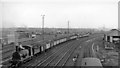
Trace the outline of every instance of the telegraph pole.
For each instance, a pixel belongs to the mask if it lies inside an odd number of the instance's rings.
[[[69,19],[68,21],[68,35],[69,33]]]
[[[41,15],[42,17],[42,30],[43,40],[44,42],[44,16],[46,15]]]

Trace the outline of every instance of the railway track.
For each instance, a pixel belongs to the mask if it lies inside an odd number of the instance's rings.
[[[13,47],[13,45],[8,45],[10,46],[5,46],[3,47],[3,51],[0,51],[4,54],[5,58],[4,56],[3,60],[7,60],[11,58],[11,55],[14,50],[12,49]],[[32,39],[28,39],[27,41],[23,41],[22,44],[30,44],[34,42],[37,42],[41,39],[39,38],[36,38]],[[51,37],[46,37],[47,40],[47,38],[50,39],[54,39]],[[7,65],[9,64],[4,64]],[[2,49],[1,48],[1,50],[2,50]]]
[[[74,42],[72,44],[70,44],[71,46],[70,49],[65,52],[62,52],[63,54],[60,54],[61,56],[59,57],[58,56],[55,56],[53,59],[51,59],[51,61],[49,62],[46,65],[43,65],[44,66],[44,68],[49,67],[49,66],[54,66],[54,68],[56,68],[57,66],[62,66],[62,67],[65,66],[66,63],[66,64],[72,54],[79,45],[80,43],[78,43],[79,40],[75,42]],[[48,60],[49,61],[49,60]],[[41,66],[42,66],[42,65]]]
[[[2,53],[3,55],[7,53],[13,53],[11,52],[15,51],[15,49],[9,49],[5,51],[2,51]]]
[[[68,60],[71,55],[74,52],[75,48],[77,48],[77,46],[80,45],[77,43],[78,41],[75,42],[72,42],[70,45],[71,47],[67,51],[66,48],[64,47],[65,49],[60,51],[60,53],[58,53],[58,55],[54,56],[52,58],[49,57],[48,59],[44,60],[44,61],[35,65],[35,67],[34,68],[37,68],[38,66],[41,66],[44,67],[44,68],[48,66],[54,66],[55,68],[56,66],[64,66]],[[69,48],[66,46],[67,48]],[[67,59],[65,60],[65,59]],[[61,61],[63,61],[61,62]],[[74,45],[74,46],[73,46]],[[68,55],[68,56],[67,56]],[[62,62],[63,62],[63,63]]]
[[[61,48],[56,52],[47,58],[45,58],[47,59],[41,62],[36,64],[34,68],[37,68],[39,66],[43,66],[43,67],[47,66],[52,62],[54,61],[55,58],[56,60],[57,56],[58,58],[60,53],[61,55],[61,56],[65,54],[61,54],[62,53],[66,52],[66,47],[67,49],[68,45],[65,46]],[[69,48],[70,48],[71,47],[69,47]],[[64,50],[61,50],[62,49]]]
[[[54,68],[56,68],[58,66],[63,66],[61,67],[65,66],[65,65],[72,54],[76,48],[75,49],[73,48],[69,49],[61,58],[62,59],[58,59],[60,60],[56,63],[55,63],[54,67],[55,66]],[[71,50],[71,51],[70,52],[70,50]],[[67,57],[67,55],[68,55],[68,56]]]
[[[34,59],[37,59],[36,61],[33,62],[39,63],[41,62],[42,64],[42,60],[43,61],[47,58],[51,56],[56,53],[58,52],[50,53],[50,50],[47,54],[46,52],[46,56],[45,54],[42,54],[38,57]],[[60,44],[58,47],[54,47],[57,49],[61,50],[63,48],[67,45],[69,45],[69,43],[65,44],[67,43],[63,43],[62,47]],[[28,62],[27,64],[21,66],[27,66],[25,67],[29,66],[27,67],[31,66],[35,66],[37,64],[31,63],[34,61],[30,62],[32,61]],[[38,60],[39,60],[39,62],[37,61]],[[54,49],[53,51],[55,51]],[[73,41],[72,40],[72,42],[73,42]],[[64,45],[65,45],[65,46],[64,47]],[[60,48],[61,48],[61,49],[60,49]]]
[[[82,58],[91,57],[91,52],[90,52],[90,48],[91,48],[90,45],[88,46],[88,44],[86,44],[84,48],[85,50],[84,50],[84,57]],[[90,48],[89,48],[90,47]],[[86,48],[86,49],[85,48]]]
[[[56,58],[54,57],[56,55],[56,56],[63,52],[63,49],[65,50],[68,47],[69,44],[75,41],[73,41],[69,43],[62,47],[57,52],[55,52],[47,57],[47,58],[46,58],[42,61],[36,64],[34,66],[37,66],[35,68],[39,66],[43,66],[46,65],[51,62],[51,61],[50,62],[47,62],[48,60],[51,60],[52,57],[53,59]],[[62,51],[59,53],[59,51]],[[46,61],[47,63],[45,64]],[[62,49],[62,50],[61,49]],[[57,54],[57,55],[56,55]]]
[[[69,50],[66,51],[66,48],[64,48],[64,50],[59,52],[58,55],[55,56],[51,56],[49,59],[46,60],[46,62],[44,62],[43,64],[38,64],[38,66],[45,66],[46,67],[46,66],[56,66],[67,53],[68,51],[70,51],[70,50],[72,46],[68,48],[70,48]],[[55,65],[54,64],[52,65],[53,62],[55,62],[56,59],[58,62]],[[59,59],[61,57],[61,59]],[[59,55],[59,54],[61,54]],[[61,56],[62,56],[62,57]],[[52,59],[51,59],[52,58]],[[48,61],[47,60],[48,60]],[[49,60],[50,60],[50,61]],[[49,62],[48,62],[49,61]]]
[[[53,63],[52,65],[50,62],[49,66],[55,66],[52,68],[57,68],[57,66],[61,66],[61,68],[62,68],[67,65],[66,64],[67,62],[69,62],[67,61],[71,59],[72,60],[71,58],[74,52],[77,48],[79,45],[80,47],[80,43],[82,42],[77,42],[81,40],[79,40],[73,43],[75,44],[72,46],[71,47],[68,51],[64,53],[64,54],[58,61]]]
[[[87,42],[84,47],[84,49],[86,48],[86,50],[85,49],[84,51],[84,58],[89,57],[94,57],[92,50],[93,52],[92,48],[93,50],[93,42],[91,41],[92,42]]]
[[[0,49],[1,50],[9,48],[12,48],[14,46],[12,45],[4,45],[6,46],[2,47],[2,49]]]
[[[65,46],[65,44],[62,45],[63,47],[60,46],[61,48],[57,47],[59,49],[57,52],[55,52],[54,51],[51,54],[50,51],[48,53],[46,52],[46,55],[45,54],[42,54],[39,56],[35,58],[36,60],[28,62],[28,63],[21,66],[29,67],[29,66],[33,66],[34,68],[36,68],[36,67],[41,66],[45,67],[45,66],[54,66],[57,65],[57,66],[59,65],[59,66],[64,66],[68,60],[72,53],[72,51],[69,51],[67,52],[65,51],[65,53],[64,52],[60,52],[64,54],[61,54],[63,56],[62,58],[60,57],[59,58],[61,58],[61,59],[59,59],[59,61],[57,61],[57,63],[54,65],[49,64],[49,63],[53,62],[54,59],[54,57],[57,57],[57,55],[60,55],[59,50],[61,51],[63,51],[64,48],[66,49],[67,48],[69,48],[67,47],[68,44]],[[67,58],[65,59],[65,61],[63,62],[63,64],[60,63],[61,60],[63,60],[65,56],[66,55],[68,54]],[[78,43],[74,41],[71,42],[69,43],[71,47],[72,46],[70,43],[73,43],[73,45],[75,45],[75,43]],[[90,38],[87,38],[81,41],[84,41]],[[53,60],[51,60],[51,57],[53,58]],[[72,49],[72,50],[75,50],[75,49]],[[50,62],[47,62],[47,61],[50,61]],[[58,52],[59,54],[57,54]],[[61,49],[63,49],[61,50]],[[78,46],[78,45],[77,45]],[[66,48],[65,47],[66,47]],[[73,48],[73,47],[72,47]],[[74,52],[74,51],[73,51]],[[57,54],[57,55],[56,54]],[[53,56],[53,57],[52,57]],[[39,60],[39,61],[38,60]],[[51,61],[50,60],[51,60]],[[47,62],[47,63],[46,62]]]
[[[37,63],[43,62],[43,61],[54,54],[58,53],[54,51],[58,50],[59,51],[60,50],[66,46],[70,44],[68,40],[68,42],[60,44],[56,46],[55,45],[55,49],[53,46],[53,50],[51,49],[49,50],[45,53],[40,54],[40,55],[35,58],[37,60],[31,60],[30,62],[26,62],[28,63],[21,65],[26,67],[29,66],[27,67],[31,66],[35,66],[36,64]],[[33,63],[34,61],[35,63],[35,64]],[[73,40],[72,42],[74,42]],[[38,62],[38,60],[39,60],[39,61]]]
[[[46,56],[45,53],[40,55],[41,55],[34,58],[35,59],[35,61],[30,61],[30,62],[27,62],[27,64],[24,64],[22,66],[26,66],[27,67],[27,66],[29,67],[29,66],[34,66],[35,68],[39,66],[65,66],[66,63],[66,64],[71,54],[72,54],[72,51],[69,50],[67,51],[65,49],[67,48],[70,49],[67,47],[67,45],[71,46],[71,48],[73,48],[72,45],[70,43],[72,43],[73,42],[75,46],[75,42],[73,41],[66,45],[63,44],[63,46],[62,46],[63,48],[61,48],[61,45],[60,48],[57,45],[56,50],[57,48],[60,49],[60,51],[63,51],[61,49],[64,49],[65,50],[65,52],[61,52],[60,54],[58,50],[57,52],[52,52],[52,53],[49,52],[48,53],[46,52]],[[52,56],[54,57],[55,56],[58,58],[56,55],[56,53],[59,53],[59,54],[57,54],[57,55],[60,55],[61,53],[62,57],[59,57],[60,59],[59,58],[56,64],[53,65],[50,63],[54,61],[55,62],[54,60],[53,61],[51,60],[52,61],[46,64],[46,63],[42,65],[41,63],[47,62],[45,61],[47,58],[51,58]],[[64,59],[64,57],[66,57],[66,55],[68,55],[67,58],[64,60],[63,64],[61,64],[61,62]],[[48,51],[52,51],[52,49],[48,50]],[[71,49],[71,50],[75,50],[75,49]],[[86,38],[86,39],[89,39],[89,38]],[[66,48],[64,49],[64,48]],[[62,54],[62,53],[64,53]],[[37,66],[35,67],[35,66]],[[83,40],[82,41],[83,41]],[[77,43],[77,42],[76,42]],[[70,45],[69,44],[70,44]],[[50,57],[51,56],[51,57]],[[54,58],[53,59],[54,59]],[[55,59],[56,60],[56,59]],[[39,61],[38,61],[39,60]],[[44,62],[43,62],[44,61]],[[41,64],[41,65],[40,65]]]

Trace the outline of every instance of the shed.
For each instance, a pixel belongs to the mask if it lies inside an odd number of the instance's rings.
[[[120,41],[120,34],[119,36],[120,31],[116,29],[114,29],[110,30],[106,35],[105,33],[104,39],[105,37],[105,41],[109,42],[114,43],[118,41]]]

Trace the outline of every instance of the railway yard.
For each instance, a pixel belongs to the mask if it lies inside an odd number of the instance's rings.
[[[119,0],[4,0],[0,1],[0,9],[3,11],[0,11],[0,22],[1,20],[0,27],[0,68],[60,68],[93,68],[120,68],[120,35],[120,24],[118,24],[119,20],[118,19],[120,15],[118,12],[119,12],[120,2]]]
[[[42,45],[40,44],[41,42],[43,46],[43,43],[47,44],[50,43],[50,46],[45,49],[41,50],[40,53],[37,54],[32,57],[32,59],[25,62],[21,64],[18,68],[24,67],[27,68],[36,68],[41,67],[45,68],[50,66],[54,68],[60,67],[61,66],[63,68],[67,66],[76,67],[76,66],[80,66],[85,67],[83,66],[90,65],[85,63],[89,61],[85,61],[82,59],[87,58],[96,58],[100,59],[101,66],[100,66],[101,68],[103,64],[101,62],[101,58],[99,58],[97,53],[96,50],[98,49],[97,46],[98,45],[100,44],[98,40],[102,40],[103,38],[103,34],[101,33],[94,33],[96,34],[91,34],[87,35],[87,34],[82,35],[64,34],[57,34],[57,36],[53,35],[44,35],[44,41],[41,39],[43,39],[43,35],[42,37],[38,35],[37,37],[36,35],[36,38],[29,39],[25,39],[25,41],[22,41],[22,45],[32,45],[36,46],[33,44],[39,43],[36,45]],[[12,45],[3,46],[2,49],[2,60],[6,62],[1,63],[4,65],[1,67],[6,68],[8,67],[12,64],[10,63],[9,62],[12,57],[12,53],[16,51],[15,45],[11,44]],[[70,41],[70,39],[67,41],[63,40],[68,38],[67,37],[73,38]],[[97,64],[93,63],[92,62],[93,66],[97,66],[95,65]],[[55,42],[56,40],[56,44],[52,43],[49,42]],[[60,41],[57,43],[58,39]],[[61,39],[63,41],[61,42],[60,42]],[[21,41],[20,39],[19,41]]]

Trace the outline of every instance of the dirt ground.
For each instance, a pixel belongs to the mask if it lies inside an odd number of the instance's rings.
[[[109,43],[104,41],[102,38],[97,40],[97,39],[95,45],[97,45],[100,48],[98,50],[96,50],[96,56],[97,56],[97,58],[99,58],[102,61],[103,66],[118,66],[118,57],[119,55],[118,55],[118,52],[115,46],[117,45],[113,44],[113,43]],[[109,50],[105,49],[105,45],[108,45],[113,47],[113,49],[109,49]],[[103,61],[102,60],[103,60]]]

